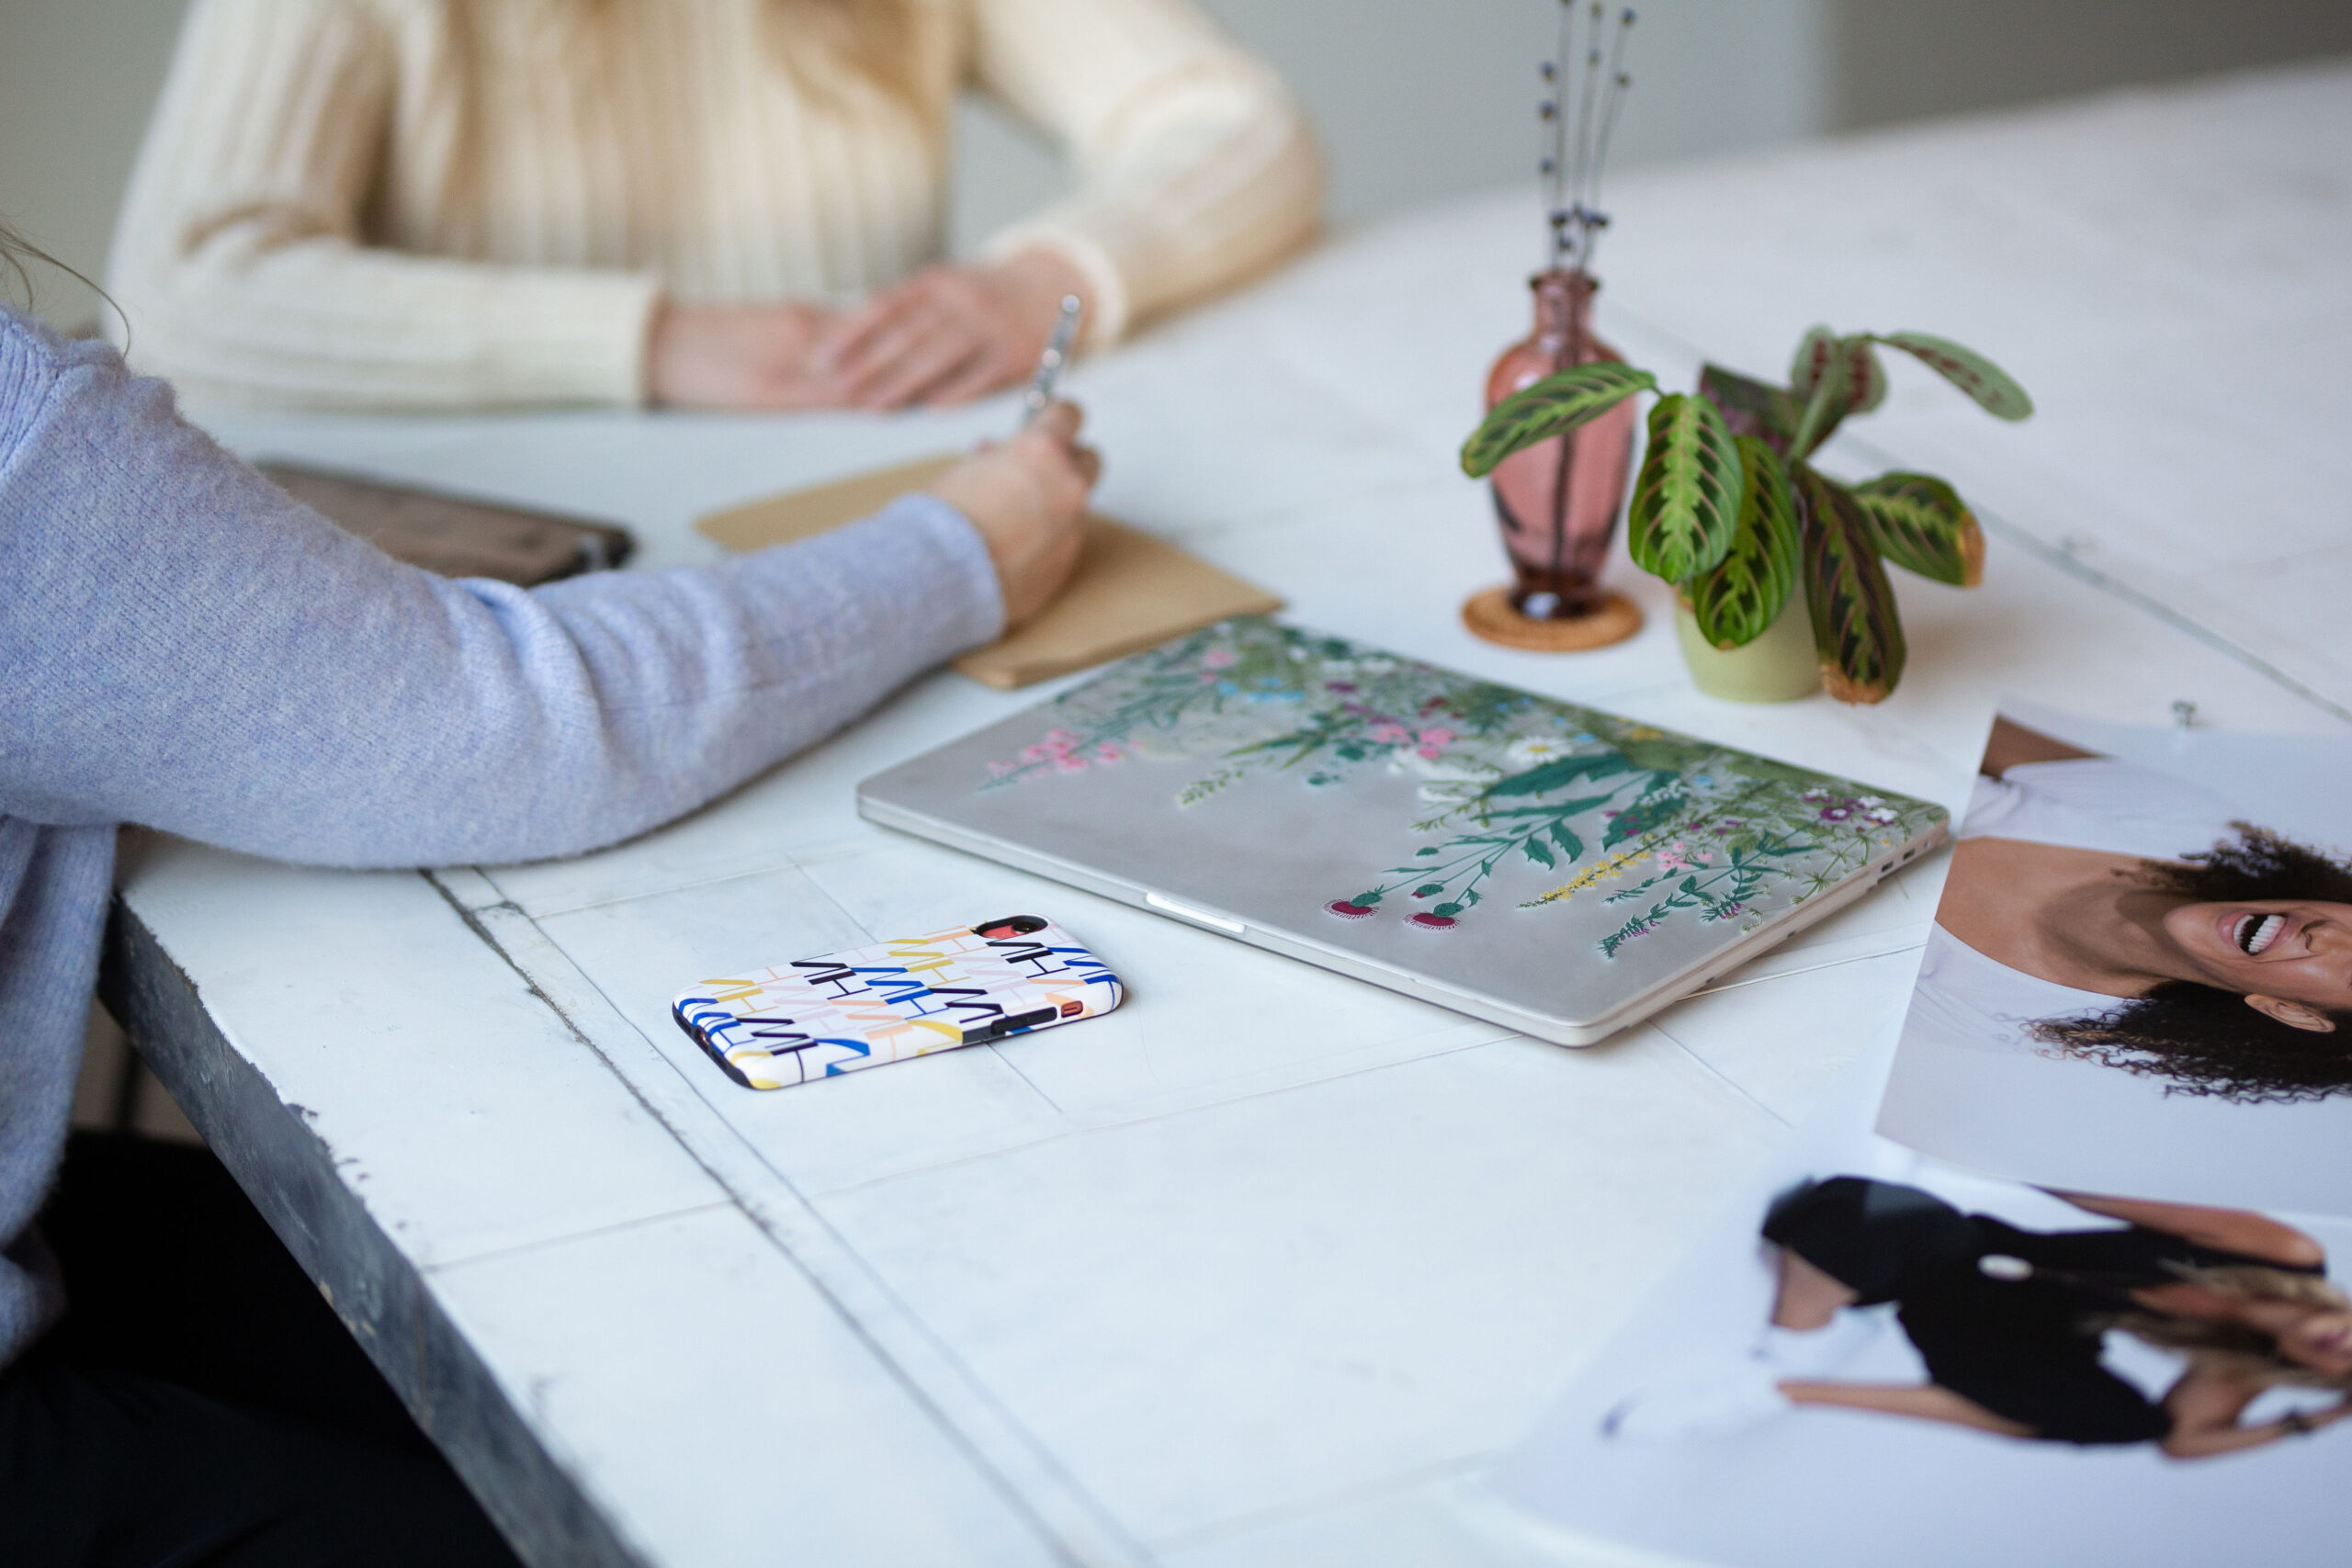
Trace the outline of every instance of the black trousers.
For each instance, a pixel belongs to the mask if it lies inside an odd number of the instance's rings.
[[[0,1379],[0,1565],[22,1568],[515,1568],[516,1560],[220,1165],[205,1152],[112,1136],[76,1134],[41,1228],[63,1263],[72,1304],[64,1322]]]

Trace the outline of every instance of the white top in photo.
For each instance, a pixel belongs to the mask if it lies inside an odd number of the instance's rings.
[[[2013,765],[2002,778],[1978,777],[1958,837],[1998,838],[2175,861],[2235,837],[2228,802],[2203,787],[2142,766],[2109,758],[2088,758]],[[1905,1044],[1923,1039],[1980,1051],[2030,1053],[2040,1049],[2028,1029],[2039,1020],[2077,1017],[2111,1010],[2121,998],[2050,982],[1994,961],[1957,940],[1939,923],[1931,927],[1905,1032]]]

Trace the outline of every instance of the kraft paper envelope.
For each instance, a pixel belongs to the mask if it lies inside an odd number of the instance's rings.
[[[994,643],[955,660],[956,669],[991,686],[1010,690],[1131,654],[1228,616],[1272,613],[1283,601],[1207,564],[1151,536],[1090,513],[1082,553],[1068,587],[1046,611]],[[709,513],[697,521],[698,531],[730,549],[745,551],[808,537],[870,514],[899,495],[923,488],[957,458],[944,455]]]

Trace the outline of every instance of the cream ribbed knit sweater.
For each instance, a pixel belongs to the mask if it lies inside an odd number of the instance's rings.
[[[134,363],[207,400],[318,406],[441,408],[640,400],[650,315],[659,297],[709,302],[855,296],[939,256],[953,95],[969,81],[1060,137],[1072,151],[1080,183],[1072,195],[992,239],[990,255],[1043,245],[1077,264],[1096,295],[1089,341],[1110,342],[1136,317],[1189,299],[1278,259],[1313,231],[1320,189],[1320,162],[1302,118],[1272,73],[1228,42],[1185,0],[914,0],[922,103],[905,107],[854,84],[824,99],[799,90],[769,45],[761,0],[605,0],[601,30],[560,25],[578,0],[196,0],[119,222],[108,281],[131,322]]]

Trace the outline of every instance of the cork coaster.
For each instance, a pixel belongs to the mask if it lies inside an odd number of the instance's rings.
[[[1638,606],[1620,593],[1610,592],[1602,606],[1588,615],[1564,620],[1534,620],[1522,615],[1512,606],[1509,586],[1481,592],[1464,604],[1462,615],[1465,627],[1482,639],[1507,647],[1537,651],[1581,651],[1610,646],[1629,638],[1641,629],[1645,619]]]

